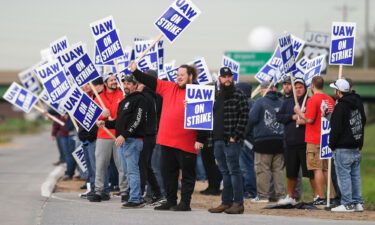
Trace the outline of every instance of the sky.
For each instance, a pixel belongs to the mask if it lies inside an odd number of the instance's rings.
[[[165,38],[165,62],[175,59],[177,65],[189,62],[198,57],[204,57],[210,69],[217,69],[221,64],[222,55],[226,51],[249,51],[254,50],[248,41],[248,37],[252,30],[260,26],[270,28],[276,37],[287,31],[303,39],[305,30],[329,32],[333,21],[343,21],[343,14],[341,9],[345,3],[349,9],[347,19],[348,21],[357,23],[356,54],[360,54],[364,46],[364,18],[365,0],[223,0],[193,0],[194,4],[203,12],[171,45]],[[60,1],[52,0],[41,0],[25,1],[15,0],[9,1],[1,0],[0,15],[0,70],[22,70],[32,66],[40,61],[40,50],[48,47],[51,42],[65,35],[71,44],[81,41],[87,44],[89,53],[93,56],[94,40],[89,27],[90,23],[102,18],[112,15],[117,26],[120,30],[120,37],[123,46],[132,45],[133,38],[138,36],[154,38],[160,34],[154,23],[164,12],[172,2],[171,0],[139,0],[135,1],[123,0],[64,0]],[[370,32],[375,33],[375,17],[371,12],[375,12],[375,0],[370,0]]]

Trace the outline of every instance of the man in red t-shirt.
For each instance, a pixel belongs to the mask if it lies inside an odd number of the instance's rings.
[[[311,89],[314,95],[310,98],[308,100],[306,104],[306,111],[304,114],[301,110],[299,106],[295,106],[295,111],[301,119],[297,120],[297,124],[306,124],[305,137],[305,141],[307,144],[306,156],[307,164],[307,170],[314,170],[313,186],[312,184],[316,197],[314,203],[316,205],[326,205],[326,196],[324,191],[324,187],[326,183],[327,179],[327,159],[320,159],[320,145],[321,127],[321,123],[322,111],[324,113],[333,111],[334,104],[334,100],[329,96],[322,91],[324,85],[324,81],[321,76],[317,76],[312,79],[311,85]]]
[[[133,61],[130,65],[130,69],[137,80],[153,90],[163,98],[162,110],[157,138],[157,144],[161,144],[161,166],[163,178],[166,187],[167,197],[167,202],[155,208],[157,210],[190,211],[191,196],[194,190],[196,175],[195,169],[196,165],[197,150],[203,148],[203,139],[196,142],[197,136],[197,131],[188,129],[184,129],[184,116],[185,106],[184,104],[186,92],[186,84],[192,84],[197,77],[197,72],[196,68],[188,65],[183,65],[179,67],[177,74],[176,83],[157,79],[138,70],[136,65]],[[182,172],[181,201],[177,206],[178,177],[180,168]]]
[[[105,132],[103,128],[98,129],[95,153],[96,162],[95,183],[95,194],[88,197],[88,200],[94,202],[99,202],[103,200],[109,200],[109,193],[107,173],[111,158],[113,156],[119,175],[119,186],[123,201],[127,198],[126,194],[128,187],[126,179],[121,166],[115,142],[110,135]],[[115,74],[109,73],[103,76],[103,80],[105,87],[99,95],[103,102],[105,107],[102,114],[98,119],[98,121],[112,120],[116,119],[119,102],[123,99],[123,92],[117,88],[117,82]],[[115,136],[115,129],[107,129]],[[95,98],[95,102],[100,105],[98,98]]]

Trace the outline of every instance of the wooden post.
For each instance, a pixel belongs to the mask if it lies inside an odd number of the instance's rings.
[[[265,96],[274,83],[273,79],[268,86],[264,94],[262,95]]]
[[[342,77],[343,65],[339,65],[339,70],[338,79],[341,79]]]
[[[331,166],[332,168],[331,163],[332,163],[331,160],[331,156],[328,160],[327,158],[328,162],[328,169],[327,180],[328,178],[327,185],[327,197],[326,195],[327,203],[327,207],[331,206],[330,205],[330,197],[331,181],[331,168],[332,170]]]
[[[140,53],[142,54],[135,60],[135,63],[139,63],[137,62],[144,57],[157,42],[165,35],[161,34],[153,41],[153,43],[149,46],[148,47],[144,52]]]
[[[261,91],[260,90],[261,85],[259,84],[255,90],[251,93],[251,98],[253,98],[257,95],[259,95],[257,94]]]
[[[289,74],[291,81],[292,88],[293,92],[294,102],[295,100],[295,105],[296,105],[300,106],[299,105],[296,93],[294,82],[294,78],[292,74],[293,73],[289,73]]]
[[[122,90],[124,97],[125,95],[125,93],[122,81],[121,82],[121,77],[119,68],[118,63],[118,59],[114,59],[114,63],[116,71],[117,77],[119,81],[119,85],[121,90]]]
[[[65,123],[49,113],[44,109],[38,106],[34,105],[34,108],[38,111],[43,114],[46,113],[45,115],[50,119],[56,122],[62,126],[66,125],[65,124]]]

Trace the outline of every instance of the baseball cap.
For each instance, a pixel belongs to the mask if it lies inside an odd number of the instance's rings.
[[[291,80],[289,76],[287,77],[283,80],[283,83],[286,83],[291,84]]]
[[[348,81],[344,79],[339,79],[337,80],[333,83],[332,83],[329,85],[330,87],[338,90],[342,92],[346,92],[346,93],[350,91],[350,86]]]
[[[126,81],[127,82],[138,83],[138,82],[133,75],[126,75],[122,80],[122,82]]]
[[[220,76],[224,76],[228,75],[233,76],[233,74],[231,70],[229,69],[231,68],[226,67],[222,67],[220,70]]]
[[[294,83],[300,83],[304,85],[305,85],[305,83],[304,79],[297,77],[299,78],[295,78],[294,81]]]
[[[111,72],[108,73],[105,73],[103,76],[103,82],[106,82],[108,78],[112,76],[116,76],[117,75]]]

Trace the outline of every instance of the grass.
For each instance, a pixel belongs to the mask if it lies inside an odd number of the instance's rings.
[[[24,119],[18,118],[12,118],[4,120],[0,124],[0,143],[2,143],[9,142],[13,136],[20,134],[23,134],[36,133],[40,132],[45,122],[44,120],[39,120],[29,121]]]
[[[366,208],[371,210],[375,210],[375,122],[365,127],[365,141],[363,149],[361,150],[361,154],[362,158],[361,165],[362,194],[365,201]],[[307,178],[303,178],[303,195],[302,199],[305,201],[311,201],[313,196],[311,187]]]

